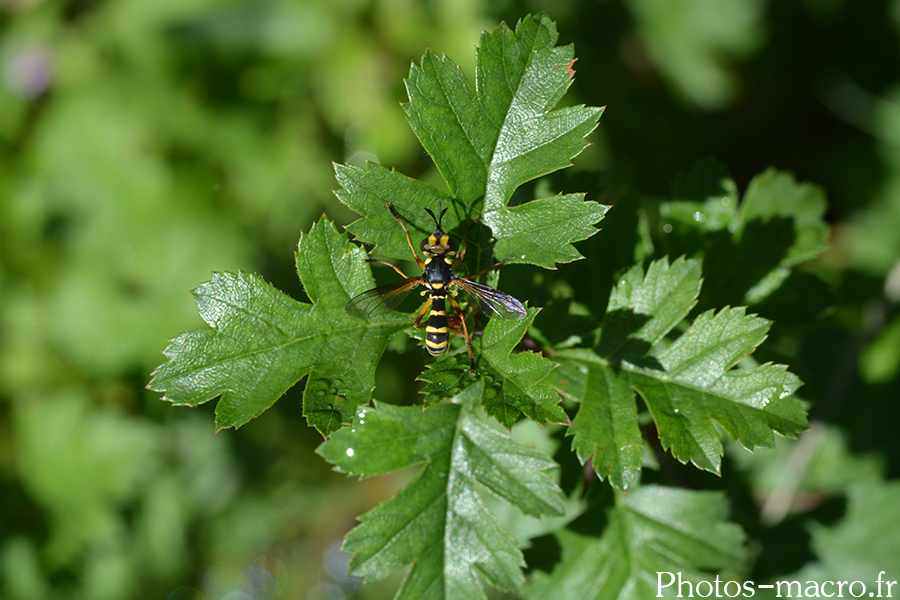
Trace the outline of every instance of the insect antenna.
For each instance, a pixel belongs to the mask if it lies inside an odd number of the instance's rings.
[[[425,208],[426,212],[431,216],[435,223],[438,230],[442,230],[442,218],[447,211],[449,207],[442,210],[441,207],[441,203],[439,200],[438,205],[438,216],[436,217],[434,213],[429,208]]]

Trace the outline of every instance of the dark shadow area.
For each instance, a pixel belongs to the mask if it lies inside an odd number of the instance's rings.
[[[580,490],[580,494],[585,494],[590,483],[587,478],[587,468],[581,464],[571,446],[572,437],[568,434],[570,428],[561,428],[553,433],[552,437],[559,445],[552,459],[560,466],[560,479],[559,484],[565,495],[571,496]]]
[[[745,294],[781,263],[795,240],[793,219],[783,218],[773,218],[765,221],[757,220],[746,223],[740,232],[738,239],[728,230],[700,231],[691,227],[682,227],[674,223],[670,232],[660,234],[660,243],[665,253],[671,256],[686,255],[693,258],[702,258],[704,282],[696,311],[744,304]]]
[[[900,478],[900,445],[897,441],[897,433],[900,429],[900,379],[880,384],[866,384],[857,380],[846,396],[847,399],[834,415],[832,422],[839,425],[848,436],[848,445],[854,454],[875,454],[883,456],[887,467],[885,476],[889,478]],[[890,435],[882,435],[881,432],[894,432]]]
[[[781,264],[795,240],[794,223],[792,219],[776,217],[765,221],[755,220],[745,224],[737,241],[729,232],[717,232],[710,236],[703,255],[704,259],[703,271],[704,281],[697,309],[702,310],[715,307],[743,305],[745,294],[769,273]]]
[[[616,368],[624,361],[636,366],[660,371],[664,370],[661,364],[654,358],[646,355],[652,348],[651,344],[646,341],[630,337],[639,331],[643,325],[650,320],[650,316],[637,313],[630,309],[617,309],[607,313],[604,320],[604,326],[597,352],[609,361]]]
[[[599,539],[606,530],[609,520],[608,510],[613,506],[613,497],[608,486],[595,486],[591,489],[588,505],[583,514],[568,524],[567,529],[584,536],[589,536]],[[529,548],[525,549],[523,553],[530,571],[542,571],[550,574],[562,558],[562,549],[555,535],[550,534],[531,539]]]
[[[815,559],[811,545],[810,522],[815,522],[826,526],[837,522],[846,513],[846,500],[842,497],[833,497],[827,499],[813,510],[789,517],[777,525],[748,531],[754,541],[767,550],[758,554],[752,570],[748,578],[752,580],[758,578],[776,578],[780,575],[788,576],[796,572],[802,567]]]
[[[547,534],[531,539],[529,547],[523,550],[525,562],[528,567],[529,572],[538,571],[542,571],[546,573],[551,573],[554,569],[562,560],[562,548],[555,534]]]
[[[780,286],[758,303],[753,305],[753,311],[774,321],[771,335],[794,332],[820,326],[823,315],[834,302],[835,295],[830,286],[815,274],[796,270],[791,271],[787,278]]]
[[[529,305],[542,306],[542,310],[535,319],[534,325],[544,339],[553,347],[557,347],[561,344],[569,344],[575,340],[580,339],[577,347],[592,346],[594,342],[594,332],[598,325],[597,320],[591,315],[572,314],[572,300],[567,298],[546,298],[547,289],[542,286],[531,295],[523,296],[529,298]]]

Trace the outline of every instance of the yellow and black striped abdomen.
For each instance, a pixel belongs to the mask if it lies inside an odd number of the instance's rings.
[[[432,300],[430,313],[426,328],[425,345],[428,352],[434,356],[439,356],[446,352],[449,340],[448,323],[445,308],[445,296],[446,292],[443,290],[432,290]]]

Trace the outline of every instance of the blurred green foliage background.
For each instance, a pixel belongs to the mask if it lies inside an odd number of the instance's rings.
[[[865,470],[850,460],[847,471],[899,476],[898,449],[868,427],[875,420],[883,433],[899,426],[900,278],[900,1],[798,0],[455,0],[420,2],[409,0],[0,0],[0,515],[0,597],[7,599],[248,598],[380,598],[392,593],[394,582],[360,588],[344,574],[339,542],[355,519],[400,485],[390,479],[355,482],[335,474],[312,452],[320,440],[299,418],[300,398],[293,390],[262,417],[238,431],[213,434],[212,403],[196,410],[174,409],[143,388],[169,337],[201,326],[189,291],[216,270],[253,270],[295,297],[303,297],[291,258],[299,233],[324,211],[344,225],[354,216],[334,200],[332,161],[361,164],[370,159],[433,182],[437,178],[399,108],[407,66],[429,47],[474,71],[474,48],[481,30],[544,9],[558,22],[562,43],[575,42],[578,74],[568,101],[608,106],[593,143],[568,174],[590,198],[616,205],[625,228],[635,199],[667,198],[672,179],[702,157],[713,156],[729,167],[740,188],[771,164],[826,188],[833,247],[813,267],[834,291],[833,306],[779,327],[800,329],[792,366],[808,384],[801,392],[821,418],[846,423],[841,443],[875,458]],[[387,360],[378,373],[379,396],[412,402],[418,364]],[[606,247],[592,241],[584,250],[592,261]],[[614,209],[596,240],[618,226]]]

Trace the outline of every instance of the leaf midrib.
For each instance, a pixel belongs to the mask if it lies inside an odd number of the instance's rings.
[[[489,163],[486,167],[485,199],[491,196],[490,188],[496,179],[497,164],[494,160],[497,154],[497,149],[500,140],[509,122],[509,116],[514,105],[522,90],[522,83],[526,74],[533,64],[533,60],[535,49],[537,45],[538,36],[534,36],[531,41],[528,48],[527,53],[528,58],[516,82],[514,88],[510,87],[513,92],[510,97],[510,101],[504,112],[503,120],[499,128],[494,142],[494,146],[491,150]],[[520,41],[517,37],[515,32],[513,32],[513,45],[517,45]],[[498,199],[501,209],[505,203],[506,199]],[[507,61],[501,60],[504,70],[506,69]],[[504,77],[504,81],[509,82],[509,78]],[[506,160],[498,164],[507,164]]]
[[[291,347],[296,344],[320,337],[344,334],[356,330],[369,330],[381,328],[386,326],[405,325],[409,318],[402,320],[393,320],[373,322],[369,321],[363,327],[344,327],[293,338],[281,343],[226,356],[220,360],[205,363],[199,367],[178,372],[179,376],[188,375],[231,362],[274,351],[280,351]],[[218,330],[213,330],[211,333],[227,337],[240,343],[242,339]],[[210,333],[209,330],[194,333]],[[300,365],[305,369],[312,368],[305,365]]]
[[[742,407],[748,408],[760,415],[765,414],[770,414],[766,409],[770,403],[766,403],[766,407],[760,408],[731,397],[720,394],[703,387],[700,387],[687,381],[675,378],[667,379],[662,377],[654,376],[655,373],[664,373],[662,372],[643,368],[623,362],[622,367],[634,375],[646,377],[654,380],[658,382],[668,391],[670,386],[680,386],[687,389],[713,398],[717,400]],[[703,409],[702,413],[709,419],[718,423],[717,419],[707,411]],[[717,383],[734,369],[729,369],[714,381]],[[802,423],[796,423],[796,427],[802,425]]]

